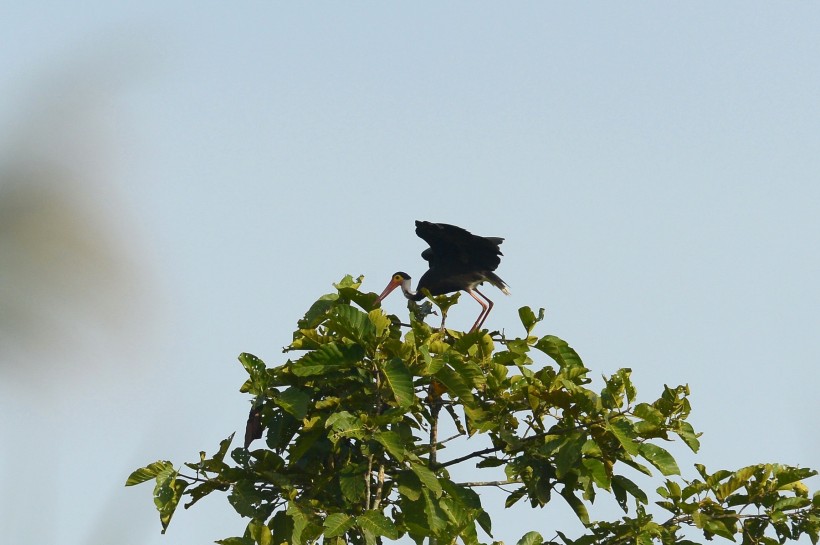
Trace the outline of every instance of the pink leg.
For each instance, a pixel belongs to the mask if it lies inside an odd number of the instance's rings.
[[[478,330],[483,324],[493,306],[493,302],[483,294],[476,289],[467,289],[467,293],[471,295],[482,307],[482,311],[470,331],[471,332]],[[484,301],[475,295],[476,293],[482,297]]]

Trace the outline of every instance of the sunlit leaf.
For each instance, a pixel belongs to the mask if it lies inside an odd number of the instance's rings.
[[[679,475],[680,471],[675,460],[669,452],[659,446],[649,443],[642,443],[639,448],[640,455],[659,470],[664,476],[673,475]]]
[[[607,423],[607,429],[609,429],[623,447],[628,454],[634,456],[639,453],[639,445],[634,441],[635,435],[632,425],[628,420],[621,418]]]
[[[589,473],[595,483],[600,487],[608,490],[610,487],[610,479],[607,474],[605,465],[601,460],[594,458],[585,458],[581,461],[583,465]]]
[[[541,534],[535,531],[531,531],[523,535],[516,545],[542,545],[543,541]]]
[[[571,348],[567,342],[557,337],[551,335],[547,335],[539,340],[534,346],[554,359],[562,368],[567,367],[584,367],[581,359],[575,350]]]
[[[130,474],[124,486],[132,486],[155,478],[159,474],[164,472],[166,473],[173,470],[173,466],[171,462],[167,461],[158,461],[136,470]]]
[[[524,327],[528,335],[531,333],[535,325],[544,318],[544,308],[539,309],[539,313],[537,317],[529,306],[525,306],[520,308],[519,309],[519,316]]]

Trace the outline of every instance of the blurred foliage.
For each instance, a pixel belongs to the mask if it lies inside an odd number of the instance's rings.
[[[400,320],[374,307],[376,294],[359,292],[361,280],[347,277],[312,305],[300,321],[287,352],[297,356],[274,368],[249,353],[238,358],[250,377],[240,389],[254,397],[244,446],[229,451],[233,435],[222,441],[215,453],[180,467],[161,460],[131,473],[126,485],[155,480],[154,497],[164,531],[181,501],[187,508],[216,490],[227,492],[230,505],[241,516],[251,519],[243,536],[217,541],[224,545],[328,543],[372,544],[408,536],[416,542],[477,544],[492,538],[492,522],[474,489],[479,486],[505,486],[507,507],[523,500],[538,508],[554,500],[567,502],[588,531],[574,539],[557,530],[549,541],[533,531],[524,534],[519,545],[558,543],[566,545],[633,543],[690,544],[682,530],[696,527],[708,540],[716,536],[744,543],[778,544],[807,535],[816,544],[820,527],[820,494],[811,495],[802,481],[817,474],[814,470],[767,464],[711,473],[698,464],[699,479],[683,480],[676,460],[661,444],[678,438],[693,452],[699,449],[699,435],[687,421],[690,411],[688,386],[666,387],[654,401],[639,401],[628,368],[606,377],[600,391],[591,390],[589,372],[574,349],[554,335],[537,336],[532,331],[545,314],[523,306],[519,312],[524,336],[513,338],[484,331],[469,333],[429,327],[411,312],[409,330],[402,336]],[[627,515],[615,522],[592,522],[586,509],[601,492],[609,492]],[[625,475],[634,472],[665,477],[651,511],[649,493]],[[464,483],[452,481],[448,467],[471,463],[475,474],[487,473],[489,481]],[[460,433],[445,440],[437,437],[443,407]],[[440,459],[455,440],[465,455]],[[430,298],[444,315],[453,298]],[[265,436],[262,448],[247,449],[255,437]]]

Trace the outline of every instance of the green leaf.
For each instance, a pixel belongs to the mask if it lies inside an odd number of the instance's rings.
[[[517,543],[517,545],[541,545],[544,540],[540,533],[534,531],[530,531],[523,536]]]
[[[417,501],[421,496],[422,485],[420,480],[412,471],[403,471],[397,476],[399,494],[413,501]]]
[[[376,334],[376,328],[367,314],[353,307],[345,305],[339,305],[334,310],[329,324],[334,329],[340,333],[345,337],[363,346],[369,346],[375,338]]]
[[[658,469],[664,476],[675,475],[679,475],[680,471],[675,460],[669,452],[659,446],[649,443],[642,443],[639,448],[641,456]]]
[[[420,480],[424,487],[435,495],[436,499],[442,496],[442,487],[438,479],[433,471],[427,467],[423,465],[415,463],[411,463],[410,468]]]
[[[586,527],[590,524],[589,515],[585,505],[581,500],[574,495],[572,489],[567,486],[560,492],[561,495],[573,510],[578,518]]]
[[[260,359],[253,355],[248,353],[241,353],[238,359],[250,377],[247,382],[241,386],[240,391],[244,393],[250,393],[254,395],[260,395],[267,389],[269,380],[266,370],[264,362]]]
[[[274,398],[274,402],[295,418],[301,420],[306,416],[310,395],[297,387],[293,386],[280,393]]]
[[[355,524],[356,520],[349,515],[341,513],[333,513],[326,518],[323,524],[324,530],[323,535],[328,538],[342,535]]]
[[[631,423],[627,419],[620,418],[620,419],[609,421],[607,424],[607,429],[613,434],[629,455],[634,456],[639,453],[639,446],[634,440],[636,436]]]
[[[170,461],[158,461],[136,470],[130,474],[124,486],[132,486],[152,479],[162,472],[166,473],[173,470],[173,466]]]
[[[557,337],[550,335],[543,337],[535,344],[535,348],[540,350],[554,359],[562,368],[583,367],[581,359],[575,350],[570,347],[567,342]]]
[[[678,428],[675,432],[693,452],[697,453],[700,447],[700,443],[698,438],[701,434],[695,432],[694,429],[690,423],[685,421],[681,421]]]
[[[323,296],[313,304],[302,319],[297,322],[300,329],[313,329],[320,325],[326,318],[329,310],[334,307],[339,297],[337,293],[329,294]]]
[[[518,488],[509,494],[505,500],[505,508],[509,508],[516,503],[527,494],[527,488],[523,486]]]
[[[404,446],[404,443],[401,437],[397,432],[389,431],[376,433],[373,438],[385,447],[385,448],[397,461],[402,462],[407,458],[407,452]]]
[[[253,539],[249,537],[231,537],[225,539],[214,541],[219,545],[256,545]]]
[[[808,468],[785,467],[785,468],[778,467],[774,474],[778,489],[781,489],[791,484],[814,476],[818,474],[815,470]]]
[[[363,438],[366,430],[364,425],[361,419],[353,415],[347,411],[341,411],[331,415],[326,421],[325,426],[333,431],[330,437],[334,442],[341,437],[353,437],[359,439]]]
[[[286,511],[293,521],[293,526],[292,543],[302,543],[302,533],[307,525],[308,521],[307,516],[297,507],[295,503],[290,502]]]
[[[370,510],[356,517],[356,522],[360,528],[370,532],[377,536],[383,536],[393,540],[400,538],[400,534],[396,527],[395,523],[382,514],[380,511]]]
[[[576,430],[570,434],[559,448],[556,457],[556,475],[559,479],[575,468],[581,454],[582,449],[586,440],[585,434],[581,430]]]
[[[475,401],[474,397],[470,388],[465,382],[463,378],[449,366],[445,366],[434,375],[446,388],[450,395],[469,405],[473,405]]]
[[[390,330],[392,323],[389,317],[380,309],[374,309],[369,312],[368,316],[375,329],[376,338],[384,337]]]
[[[364,469],[360,469],[348,466],[341,470],[339,476],[339,486],[345,499],[352,503],[360,502],[365,496],[366,490],[366,486],[364,474]]]
[[[801,508],[810,505],[812,502],[808,497],[787,497],[779,500],[774,503],[771,508],[772,511],[782,511]]]
[[[645,505],[649,502],[647,496],[643,490],[631,480],[621,475],[614,475],[612,478],[612,486],[617,499],[621,493],[619,489],[626,492],[635,497],[638,502]],[[625,503],[625,497],[623,496]]]
[[[271,545],[272,541],[272,536],[270,528],[263,523],[253,519],[247,526],[246,533],[251,536],[255,544],[262,545]]]
[[[595,483],[601,488],[609,490],[611,481],[607,474],[605,466],[603,462],[596,458],[583,458],[582,463]]]
[[[345,370],[364,357],[364,349],[358,345],[347,346],[333,342],[322,345],[306,354],[292,364],[292,373],[298,377],[303,377],[319,375],[325,375]]]
[[[154,502],[156,507],[159,512],[162,529],[161,533],[165,533],[185,489],[189,483],[178,478],[178,473],[171,467],[166,467],[157,474],[156,479],[157,483],[154,490]]]
[[[412,376],[400,358],[393,358],[384,367],[384,375],[400,407],[408,407],[412,405],[415,399],[412,380]]]
[[[424,511],[426,516],[427,526],[433,535],[439,535],[448,528],[447,520],[447,516],[440,507],[439,502],[433,500],[428,489],[423,489]]]
[[[519,316],[524,327],[529,335],[536,324],[542,320],[543,321],[545,309],[540,307],[538,316],[537,317],[529,306],[525,306],[520,308],[519,309]]]

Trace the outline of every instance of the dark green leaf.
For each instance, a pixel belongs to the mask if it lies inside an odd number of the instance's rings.
[[[412,405],[415,400],[411,373],[408,370],[400,358],[394,358],[388,362],[384,367],[384,374],[387,381],[399,406],[404,407],[408,407]]]
[[[616,489],[616,487],[627,492],[634,497],[639,503],[644,505],[648,503],[648,499],[644,491],[628,478],[620,475],[614,475],[612,478],[612,486],[617,498],[619,493]]]
[[[333,431],[330,438],[334,441],[341,437],[348,437],[363,438],[366,431],[364,424],[359,418],[346,411],[341,411],[330,416],[326,422],[325,426]]]
[[[556,476],[560,479],[569,472],[576,469],[576,466],[581,454],[581,451],[586,441],[586,437],[582,431],[578,430],[569,434],[564,442],[559,448],[556,457]]]
[[[232,537],[224,539],[214,541],[219,545],[255,545],[254,540],[249,537]]]
[[[442,493],[442,487],[438,479],[433,471],[427,467],[423,465],[415,463],[411,463],[410,466],[411,471],[418,477],[424,487],[435,495],[436,499],[440,497]]]
[[[364,469],[359,470],[354,467],[344,467],[339,474],[339,483],[343,496],[351,503],[356,503],[360,501],[365,497],[366,487]]]
[[[450,395],[458,399],[465,404],[473,405],[475,401],[470,388],[465,382],[463,378],[450,367],[446,366],[437,372],[435,376],[446,388]]]
[[[590,524],[589,515],[585,505],[580,499],[576,497],[570,487],[564,487],[560,494],[567,502],[581,522],[586,526]]]
[[[342,535],[355,524],[356,520],[349,515],[341,513],[333,513],[326,518],[323,524],[324,530],[323,534],[327,538],[334,537]]]
[[[510,493],[507,497],[505,501],[505,508],[509,508],[516,503],[523,497],[527,494],[527,488],[522,486]]]
[[[356,517],[356,522],[359,527],[372,533],[377,536],[383,536],[393,540],[400,538],[400,534],[396,527],[395,523],[386,517],[379,511],[372,510]]]
[[[306,417],[310,394],[294,386],[277,395],[274,399],[275,403],[281,407],[295,418],[300,420]]]
[[[385,432],[379,432],[374,435],[374,439],[384,446],[387,451],[397,460],[401,462],[407,458],[407,451],[405,450],[404,443],[401,437],[397,432],[391,431],[387,431]]]
[[[410,471],[402,471],[398,477],[398,487],[399,493],[412,501],[417,501],[421,496],[422,485],[420,480],[416,475],[416,474]]]

